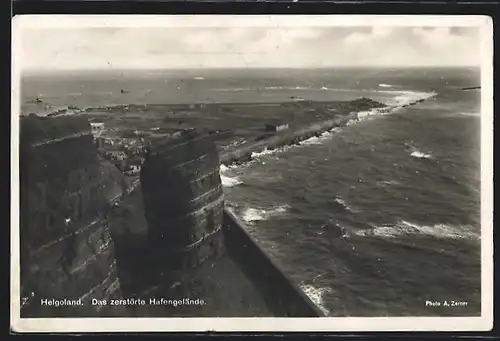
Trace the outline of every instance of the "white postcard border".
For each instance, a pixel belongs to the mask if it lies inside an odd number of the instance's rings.
[[[493,48],[493,22],[488,16],[399,15],[263,15],[259,16],[177,15],[25,15],[14,17],[12,21],[12,80],[11,99],[12,105],[11,136],[11,329],[16,332],[111,332],[158,331],[169,332],[231,331],[235,332],[256,331],[284,332],[289,331],[368,332],[385,331],[488,331],[493,327]],[[44,27],[65,28],[82,26],[93,27],[227,27],[254,27],[373,26],[437,26],[480,27],[481,32],[481,183],[482,297],[481,317],[383,317],[361,318],[354,317],[308,318],[81,318],[58,318],[20,319],[19,246],[19,167],[19,146],[20,77],[22,33],[24,29]]]

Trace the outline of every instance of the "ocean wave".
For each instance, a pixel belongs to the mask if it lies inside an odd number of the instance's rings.
[[[389,88],[393,87],[393,86],[389,84],[384,84],[382,83],[377,86],[385,88]]]
[[[352,211],[351,207],[350,206],[346,204],[345,200],[338,196],[336,197],[335,197],[334,201],[341,206],[347,211]]]
[[[333,292],[332,288],[326,287],[316,287],[310,284],[301,284],[299,287],[313,302],[325,315],[329,315],[330,311],[324,306],[324,300],[325,294]]]
[[[372,116],[377,114],[377,110],[373,109],[374,110],[362,111],[361,111],[357,113],[357,117],[358,119],[362,119],[367,117]]]
[[[239,167],[236,165],[229,165],[221,164],[220,166],[220,170],[221,174],[225,174],[230,171],[235,169]]]
[[[222,185],[224,186],[222,187],[233,187],[241,184],[244,183],[237,178],[234,178],[222,175],[220,175]]]
[[[350,126],[360,121],[356,118],[354,118],[349,120],[348,120],[345,125],[348,126]]]
[[[252,223],[256,221],[263,221],[275,216],[284,214],[288,211],[289,207],[288,205],[282,205],[266,210],[267,209],[246,208],[243,212],[241,217],[244,221],[248,223]]]
[[[326,141],[330,139],[335,135],[332,133],[340,132],[341,128],[336,127],[328,131],[321,133],[319,137],[314,136],[298,143],[302,146],[313,145],[320,145],[325,141]]]
[[[377,181],[377,185],[385,187],[386,186],[397,185],[401,184],[397,181],[395,180],[384,180],[382,181]]]
[[[321,145],[323,142],[320,137],[312,137],[303,141],[299,142],[299,144],[304,146],[309,145]]]
[[[479,112],[458,112],[458,115],[465,116],[480,117],[481,115],[481,113]]]
[[[269,149],[265,148],[265,149],[259,152],[252,152],[251,157],[252,159],[256,159],[266,156],[272,155],[277,153],[281,153],[286,151],[293,147],[294,146],[288,145],[290,146],[285,146],[274,149]]]
[[[434,237],[440,239],[469,239],[476,240],[481,239],[479,235],[470,231],[470,226],[454,226],[443,224],[436,224],[431,226],[415,224],[407,221],[402,220],[394,225],[373,226],[373,229],[360,230],[355,232],[356,235],[361,236],[372,236],[386,238],[392,238],[411,235],[425,235]]]
[[[231,171],[236,169],[238,167],[235,165],[227,166],[221,163],[220,168],[220,176],[223,187],[233,187],[239,185],[243,183],[238,177],[230,176]]]
[[[427,158],[432,158],[432,155],[424,153],[418,150],[415,150],[411,152],[410,156],[417,158],[424,158],[429,159]]]

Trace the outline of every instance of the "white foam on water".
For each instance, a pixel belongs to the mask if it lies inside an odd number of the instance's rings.
[[[251,157],[253,159],[257,159],[262,157],[284,152],[292,148],[293,146],[291,145],[287,145],[289,146],[285,146],[274,149],[269,149],[265,148],[265,149],[259,152],[252,152]]]
[[[267,220],[272,217],[279,215],[285,214],[288,210],[290,206],[284,205],[280,205],[282,206],[278,206],[268,209],[246,208],[243,212],[241,216],[244,221],[248,223],[252,223],[258,221],[263,221]]]
[[[431,158],[432,156],[432,155],[424,153],[418,150],[414,150],[410,155],[413,157],[420,158]]]
[[[221,174],[224,174],[229,171],[236,168],[236,166],[234,165],[230,165],[228,166],[224,164],[221,164],[220,166],[220,170]]]
[[[233,187],[239,185],[243,183],[238,177],[230,176],[227,174],[230,173],[232,169],[233,170],[237,168],[237,166],[235,165],[227,166],[221,163],[220,168],[220,176],[223,187]]]
[[[384,180],[382,181],[377,181],[377,185],[382,186],[388,186],[401,184],[398,181],[394,180]]]
[[[254,90],[256,89],[248,88],[218,88],[216,89],[210,89],[210,91],[219,92],[230,92],[247,91]]]
[[[326,287],[316,287],[310,284],[301,284],[300,287],[301,289],[313,302],[324,314],[329,316],[330,312],[324,305],[324,298],[325,294],[333,292],[332,288]]]
[[[471,231],[470,230],[470,226],[455,226],[443,224],[427,225],[420,225],[402,220],[393,225],[373,226],[373,229],[362,230],[355,232],[356,235],[361,236],[370,236],[386,238],[392,238],[411,235],[426,235],[441,239],[469,239],[476,240],[480,239],[480,235]]]
[[[356,114],[357,120],[360,121],[371,117],[378,116],[379,116],[390,113],[390,112],[389,108],[384,108],[386,107],[382,108],[376,108],[369,110],[365,111],[361,111]]]
[[[304,146],[307,145],[318,145],[322,144],[322,141],[320,137],[312,137],[310,138],[300,142],[299,144]]]
[[[221,182],[223,187],[233,187],[241,184],[244,183],[237,178],[232,178],[221,174],[220,176],[221,178]]]
[[[382,84],[377,85],[380,87],[385,88],[390,88],[394,86],[387,84],[380,83]]]
[[[395,96],[385,102],[387,105],[393,108],[392,112],[393,111],[401,108],[415,102],[420,100],[424,100],[428,99],[437,95],[437,93],[433,92],[409,91],[398,91],[378,90],[379,93],[393,94]]]
[[[333,200],[337,203],[343,207],[344,207],[344,209],[348,211],[352,211],[351,207],[348,205],[346,203],[341,197],[338,196]]]
[[[479,112],[459,112],[458,115],[465,116],[480,117],[481,115],[481,113]]]
[[[360,121],[357,119],[351,119],[346,122],[346,126],[350,126]]]
[[[315,136],[312,137],[307,139],[300,142],[299,143],[300,146],[315,145],[320,145],[325,141],[330,139],[335,135],[332,133],[339,132],[342,130],[339,128],[334,128],[329,131],[324,131],[326,132],[321,133],[319,137]]]
[[[265,148],[265,149],[259,152],[252,152],[251,154],[251,158],[253,159],[261,157],[267,155],[271,155],[277,152],[279,150],[277,149],[269,149]]]

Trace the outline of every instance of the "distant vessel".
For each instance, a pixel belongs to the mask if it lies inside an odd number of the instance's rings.
[[[123,89],[120,90],[121,94],[129,93],[128,92],[128,91]]]
[[[324,86],[322,86],[321,89],[324,90],[328,90],[328,88]]]

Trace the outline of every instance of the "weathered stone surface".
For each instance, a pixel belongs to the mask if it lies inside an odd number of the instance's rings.
[[[21,309],[21,316],[55,317],[74,316],[99,316],[99,311],[89,302],[93,298],[101,298],[112,295],[120,296],[120,286],[117,276],[113,242],[108,231],[105,215],[112,200],[119,197],[123,191],[123,179],[118,170],[98,158],[87,121],[80,118],[51,118],[25,117],[21,121],[20,187],[21,205],[20,209],[21,217],[20,235],[21,239],[21,295],[33,298]],[[64,299],[73,300],[82,299],[83,306],[49,306],[41,304],[43,299]],[[113,312],[107,311],[107,315],[121,312],[115,308]]]
[[[211,141],[210,136],[191,131],[179,137],[162,141],[152,145],[141,170],[141,185],[144,201],[146,218],[148,222],[148,244],[152,259],[162,259],[162,268],[166,271],[173,271],[197,266],[211,257],[217,257],[224,249],[223,236],[221,232],[223,202],[223,195],[219,171],[219,158],[215,144]]]

